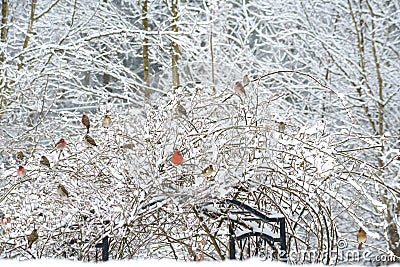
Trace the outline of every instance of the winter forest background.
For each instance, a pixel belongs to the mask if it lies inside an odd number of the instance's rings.
[[[0,258],[62,258],[94,261],[95,246],[105,234],[111,237],[110,259],[163,258],[186,260],[222,260],[228,257],[228,223],[233,219],[219,201],[232,198],[242,201],[266,214],[282,214],[286,221],[288,252],[298,256],[289,258],[290,263],[343,263],[353,261],[344,252],[369,253],[361,262],[368,263],[375,255],[400,257],[400,188],[399,184],[400,152],[400,3],[396,1],[368,0],[272,0],[155,0],[102,0],[90,1],[68,0],[2,0],[0,62],[0,214],[4,214],[0,228]],[[90,132],[98,147],[88,147],[83,141],[86,131],[80,121],[83,113],[88,114],[92,125]],[[361,252],[357,250],[356,233],[360,226],[366,230],[368,239]],[[247,76],[250,80],[245,86],[246,96],[233,92],[233,83]],[[182,151],[184,163],[174,166],[170,161],[174,148]],[[26,237],[35,227],[40,239],[28,250]],[[62,136],[69,145],[62,154],[52,149]],[[101,127],[102,117],[107,114],[113,122],[110,128]],[[56,194],[59,183],[69,191],[69,198]],[[42,155],[49,157],[51,168],[39,166]],[[19,164],[27,168],[26,176],[16,177]],[[203,169],[211,164],[214,170],[210,175],[203,175]],[[187,110],[187,117],[177,111],[180,104]],[[21,159],[16,156],[21,151],[25,156]]]

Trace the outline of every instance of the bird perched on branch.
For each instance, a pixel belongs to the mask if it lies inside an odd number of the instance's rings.
[[[16,157],[17,162],[21,164],[24,161],[25,157],[24,153],[22,151],[18,151]]]
[[[67,190],[63,185],[59,184],[57,188],[57,192],[60,196],[64,197],[68,197],[69,196],[69,192]]]
[[[174,165],[178,165],[182,163],[183,161],[183,157],[180,151],[180,150],[177,149],[172,156],[171,161]]]
[[[207,177],[211,176],[213,174],[214,170],[212,165],[207,166],[205,169],[202,170],[202,174]]]
[[[92,137],[87,134],[86,134],[84,138],[86,144],[90,146],[97,146],[96,142],[95,141]]]
[[[178,102],[177,101],[176,108],[176,112],[179,116],[183,116],[188,117],[186,109]]]
[[[285,122],[281,121],[279,121],[278,124],[278,130],[280,133],[284,133],[286,125],[285,126]]]
[[[87,129],[87,133],[89,133],[90,123],[89,117],[85,114],[82,114],[82,118],[81,122],[82,120],[82,125],[86,127]]]
[[[360,227],[357,233],[358,249],[361,250],[362,248],[363,243],[365,243],[367,239],[367,236],[365,231]]]
[[[50,168],[50,163],[47,157],[46,156],[42,156],[40,161],[40,165]]]
[[[108,115],[104,115],[103,119],[102,120],[102,127],[107,128],[109,128],[111,124],[111,119]]]
[[[63,150],[67,145],[67,143],[64,138],[61,138],[55,145],[54,150],[53,148],[52,152],[55,150],[60,150],[60,152],[58,158],[59,160],[60,158]]]
[[[32,232],[32,233],[27,236],[28,244],[28,248],[31,248],[33,243],[37,241],[39,237],[38,234],[37,229],[34,229]]]
[[[23,177],[25,176],[27,172],[25,168],[21,165],[18,167],[17,174],[18,177]]]
[[[61,138],[55,145],[55,149],[58,150],[63,150],[67,145],[67,143],[64,138]]]
[[[243,78],[243,82],[244,86],[248,86],[250,83],[251,82],[247,74],[245,74]]]
[[[242,95],[246,95],[246,93],[243,85],[241,81],[236,81],[234,84],[234,91],[238,94]]]

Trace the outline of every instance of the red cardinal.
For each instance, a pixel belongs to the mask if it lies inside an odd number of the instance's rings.
[[[243,85],[241,81],[236,81],[234,85],[234,90],[237,94],[241,94],[246,95],[246,93]]]
[[[176,165],[181,164],[183,161],[183,157],[180,151],[179,150],[175,150],[174,154],[172,155],[171,162]]]
[[[17,172],[17,176],[20,177],[24,177],[26,174],[26,169],[22,166],[20,165],[18,168]]]
[[[82,121],[83,127],[84,125],[87,129],[87,133],[89,133],[90,123],[89,117],[85,114],[83,114],[82,117]]]
[[[55,148],[55,149],[59,150],[63,150],[67,145],[67,143],[64,138],[62,138],[56,143]]]

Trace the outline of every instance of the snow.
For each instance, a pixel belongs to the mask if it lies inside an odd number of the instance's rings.
[[[34,23],[29,43],[22,45],[27,16],[25,5],[11,4],[6,39],[0,46],[5,57],[2,67],[6,74],[0,96],[0,208],[10,220],[0,224],[0,257],[24,259],[34,256],[18,248],[26,247],[26,236],[37,226],[41,237],[34,246],[42,257],[58,257],[64,253],[70,259],[93,259],[92,244],[106,234],[115,238],[115,247],[121,246],[121,258],[171,258],[174,252],[179,259],[191,259],[186,247],[198,248],[198,237],[206,236],[198,218],[215,236],[226,256],[228,238],[225,218],[240,220],[240,215],[230,214],[219,201],[236,196],[264,213],[279,211],[286,220],[289,249],[322,249],[326,244],[339,242],[335,236],[355,241],[358,226],[365,229],[372,247],[377,251],[394,247],[386,227],[395,220],[400,175],[398,117],[399,89],[399,63],[395,52],[398,30],[388,37],[385,33],[400,22],[391,18],[399,10],[398,5],[374,0],[371,13],[364,2],[357,11],[356,23],[347,23],[353,18],[346,1],[328,1],[323,5],[314,5],[314,1],[244,1],[238,6],[232,1],[182,1],[178,4],[179,32],[170,31],[170,11],[163,1],[154,1],[149,8],[150,31],[146,33],[139,24],[143,15],[137,2],[124,0],[121,5],[112,1],[81,1],[77,8],[68,8],[42,0],[37,6],[38,16]],[[368,25],[377,11],[383,19],[376,21],[376,31],[363,31],[365,51],[371,50],[375,38],[379,50],[376,58],[369,52],[363,58],[365,65],[361,69],[354,25]],[[143,101],[143,68],[140,54],[146,34],[150,37],[151,101]],[[175,88],[176,77],[170,77],[170,40],[179,43],[179,86]],[[92,124],[90,134],[99,146],[90,149],[82,143],[85,130],[79,123],[82,112],[89,114]],[[251,80],[245,97],[234,94],[231,81],[242,79],[245,73]],[[184,164],[171,166],[170,157],[176,147],[184,153]],[[381,98],[377,89],[376,62],[381,62],[380,70],[385,92]],[[212,212],[220,217],[210,219],[203,213],[194,214],[192,209],[208,202],[215,204],[198,210]],[[67,139],[68,146],[63,153],[51,150],[62,135]],[[216,257],[215,248],[208,238],[204,247],[206,260]],[[64,199],[55,193],[59,182],[67,188],[71,196]],[[175,114],[178,102],[185,107],[189,116],[182,119]],[[108,129],[100,127],[103,114],[109,114],[113,122]],[[89,241],[72,245],[73,253],[69,253],[69,241],[83,235]],[[205,36],[214,37],[208,41],[215,47],[215,62],[211,60]],[[51,161],[51,170],[37,165],[43,154]],[[16,172],[19,164],[26,165],[27,176],[19,179]],[[201,175],[201,171],[211,164],[215,170],[211,178]],[[27,155],[25,160],[14,157],[21,149]],[[143,228],[143,235],[129,235],[126,231],[136,232]],[[138,247],[124,247],[125,238]],[[338,233],[329,239],[323,233]],[[265,230],[249,223],[255,231]],[[386,123],[380,126],[382,114]],[[308,237],[314,229],[315,237]],[[320,222],[331,222],[330,226]]]
[[[117,261],[113,261],[101,262],[100,266],[104,266],[133,267],[131,266],[140,267],[156,267],[161,266],[165,267],[194,266],[230,266],[228,267],[237,266],[249,266],[256,267],[260,266],[279,267],[287,266],[288,265],[282,262],[277,262],[265,261],[253,258],[249,260],[243,261],[232,261],[230,260],[218,262],[214,261],[190,262],[170,260],[165,259],[161,260],[137,260]],[[98,263],[62,260],[46,259],[40,259],[42,260],[24,261],[4,260],[0,260],[0,266],[19,267],[51,267],[55,266],[60,267],[69,267],[71,266],[76,267],[99,266],[99,262]],[[308,265],[301,265],[302,267],[306,267]],[[315,266],[320,266],[318,265],[312,265]]]
[[[157,260],[152,259],[150,260],[128,260],[100,262],[99,263],[91,262],[72,261],[51,259],[44,259],[27,261],[7,260],[0,260],[0,266],[15,267],[51,267],[55,266],[60,267],[78,267],[97,266],[112,267],[116,266],[121,267],[156,267],[160,266],[167,267],[192,266],[213,266],[224,267],[241,266],[264,267],[266,266],[271,267],[284,267],[289,265],[285,263],[276,261],[267,261],[255,258],[243,261],[236,260],[216,261],[203,261],[199,262],[177,261],[169,259]],[[311,266],[316,267],[326,265],[318,264],[303,264],[301,265],[290,265],[294,267],[296,266],[307,267]],[[354,267],[363,265],[352,264],[350,265],[340,265],[343,266],[350,266]],[[391,265],[395,267],[400,265]]]

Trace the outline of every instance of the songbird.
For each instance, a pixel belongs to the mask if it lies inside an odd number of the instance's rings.
[[[111,124],[111,119],[108,115],[104,115],[102,122],[102,127],[107,128],[109,128]]]
[[[27,172],[25,168],[24,167],[20,165],[18,168],[17,172],[17,176],[19,177],[23,177],[25,176]]]
[[[27,237],[28,241],[28,248],[31,248],[33,243],[37,241],[39,237],[38,234],[37,229],[34,229],[31,234],[30,233]]]
[[[367,238],[366,232],[360,227],[357,233],[358,249],[361,250],[362,248],[362,244],[366,242]]]
[[[40,165],[50,168],[50,163],[47,157],[43,155],[41,158],[40,163]]]
[[[176,108],[176,112],[179,116],[183,116],[188,117],[186,109],[178,102],[177,101]]]
[[[16,161],[17,159],[18,163],[22,163],[25,158],[25,156],[23,152],[22,151],[18,151],[16,157]]]
[[[176,165],[181,164],[183,161],[183,157],[180,151],[181,150],[175,150],[174,154],[172,155],[171,162]]]
[[[202,170],[202,174],[207,177],[212,175],[214,171],[213,167],[214,166],[210,165],[208,166],[204,169]]]
[[[57,188],[57,192],[60,196],[64,197],[68,197],[69,195],[69,193],[63,185],[59,184]]]
[[[62,138],[56,143],[55,148],[55,149],[59,150],[63,150],[67,145],[67,143],[64,138]]]
[[[278,123],[278,130],[280,133],[284,133],[285,129],[285,122],[281,121],[279,122]]]
[[[87,129],[87,133],[89,133],[90,123],[89,117],[85,114],[82,114],[82,121],[81,119],[83,126],[85,126]]]
[[[236,81],[234,85],[234,91],[238,94],[246,95],[246,93],[243,85],[241,81]]]
[[[87,134],[85,136],[85,143],[90,146],[97,146],[97,145],[94,139]]]
[[[246,86],[250,84],[250,80],[247,74],[245,74],[243,78],[243,82],[244,86]]]

